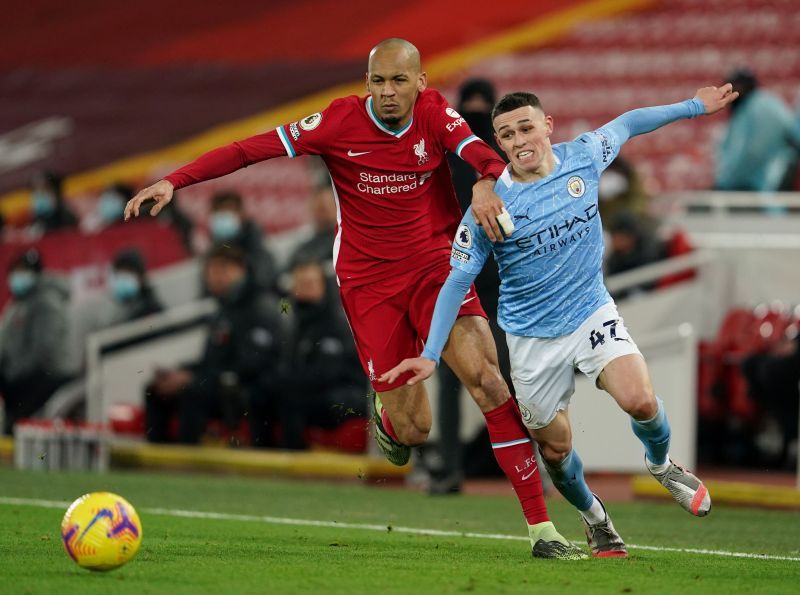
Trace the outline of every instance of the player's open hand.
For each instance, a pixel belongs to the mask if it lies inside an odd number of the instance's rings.
[[[168,180],[161,180],[137,193],[127,204],[124,213],[124,220],[128,220],[131,216],[138,217],[140,208],[145,201],[153,200],[157,203],[151,208],[150,213],[153,216],[157,215],[172,199],[174,187]]]
[[[436,367],[436,363],[430,359],[422,357],[404,359],[401,363],[382,375],[379,379],[380,382],[391,383],[395,381],[398,377],[407,372],[412,372],[414,375],[405,384],[412,386],[430,377],[433,373]]]
[[[483,180],[479,180],[473,187],[473,197],[471,205],[473,216],[476,222],[481,225],[489,240],[493,242],[504,239],[497,218],[502,212],[504,208],[504,204],[500,197],[493,191],[494,181],[487,179]]]
[[[732,84],[728,83],[720,87],[705,87],[698,90],[695,96],[704,103],[706,115],[714,114],[730,104],[739,97],[739,92],[733,91]]]

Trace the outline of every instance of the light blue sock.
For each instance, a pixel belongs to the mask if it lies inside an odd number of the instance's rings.
[[[554,465],[542,459],[555,487],[568,501],[580,511],[586,511],[591,507],[594,497],[585,481],[582,462],[577,452],[573,449],[560,464]]]
[[[631,425],[634,433],[644,445],[648,461],[654,464],[659,465],[666,463],[669,448],[671,433],[670,427],[665,412],[662,399],[656,398],[658,405],[658,411],[654,417],[648,420],[640,421],[631,418]]]

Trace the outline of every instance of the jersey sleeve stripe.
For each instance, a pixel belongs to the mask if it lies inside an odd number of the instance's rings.
[[[463,140],[457,145],[455,153],[459,157],[461,157],[461,153],[464,147],[473,142],[480,139],[475,135],[471,135]]]
[[[276,127],[276,131],[286,151],[288,157],[293,158],[297,155],[293,148],[282,126]]]

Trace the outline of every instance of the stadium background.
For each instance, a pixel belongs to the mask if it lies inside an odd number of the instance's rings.
[[[473,1],[412,1],[390,7],[360,0],[334,4],[321,0],[254,2],[239,0],[201,8],[185,0],[118,5],[88,0],[68,6],[49,0],[30,0],[6,13],[0,27],[0,212],[12,227],[0,252],[0,268],[31,242],[12,230],[30,219],[28,183],[33,173],[47,167],[67,173],[66,193],[70,206],[84,218],[91,215],[102,187],[119,179],[141,186],[214,147],[308,115],[342,94],[362,93],[366,51],[389,35],[408,38],[420,48],[431,83],[455,103],[460,82],[477,75],[495,81],[500,93],[526,88],[538,93],[557,124],[554,141],[567,140],[634,107],[684,100],[700,86],[719,83],[734,67],[751,66],[765,87],[794,107],[800,95],[800,6],[795,0],[674,1],[639,0],[503,2],[501,7]],[[713,184],[714,146],[726,124],[724,116],[676,124],[627,144],[622,155],[637,166],[665,228],[685,231],[696,249],[683,269],[655,271],[656,277],[691,269],[702,280],[694,289],[629,308],[647,337],[661,330],[681,336],[681,324],[691,318],[693,359],[671,361],[662,373],[680,376],[677,387],[690,387],[680,417],[690,423],[678,446],[695,458],[694,422],[703,414],[703,357],[719,357],[723,319],[733,308],[751,313],[748,329],[740,330],[747,350],[764,350],[796,321],[800,282],[793,265],[800,252],[797,194],[773,198],[736,195],[727,200],[704,192]],[[243,193],[250,214],[269,232],[276,255],[285,254],[307,230],[309,195],[320,171],[310,159],[284,160],[264,164],[180,191],[180,205],[197,225],[198,245],[203,246],[209,198],[216,189],[234,187]],[[75,295],[83,298],[103,287],[110,257],[120,245],[139,245],[175,308],[198,296],[174,289],[198,272],[173,234],[156,226],[100,239],[66,231],[38,242],[50,264],[68,275]],[[317,459],[259,459],[245,451],[221,459],[215,449],[158,451],[125,443],[111,457],[114,466],[191,467],[193,459],[202,468],[303,475],[387,477],[396,472],[370,457],[349,459],[326,453]],[[711,474],[718,494],[730,502],[800,508],[793,470],[723,470]],[[608,485],[630,495],[656,496],[645,481],[626,474],[609,478]],[[754,413],[738,378],[722,401],[742,418]],[[193,335],[163,348],[173,351],[198,340]],[[10,462],[14,446],[5,440],[1,451]],[[109,406],[125,388],[102,397]],[[782,217],[761,211],[778,204]],[[491,481],[471,489],[491,490]],[[3,284],[0,305],[9,300]]]

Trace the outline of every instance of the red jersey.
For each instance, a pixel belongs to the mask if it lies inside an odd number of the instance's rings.
[[[338,229],[333,249],[334,265],[341,286],[355,286],[395,276],[403,277],[429,267],[439,259],[449,261],[450,245],[461,217],[445,156],[450,150],[469,163],[482,175],[500,176],[506,165],[491,148],[473,134],[464,120],[437,91],[428,89],[418,95],[410,122],[401,130],[391,130],[382,123],[373,109],[371,96],[351,96],[335,100],[323,111],[257,136],[215,150],[165,177],[177,188],[219,176],[253,163],[278,156],[317,155],[322,157],[330,172],[337,204]]]

